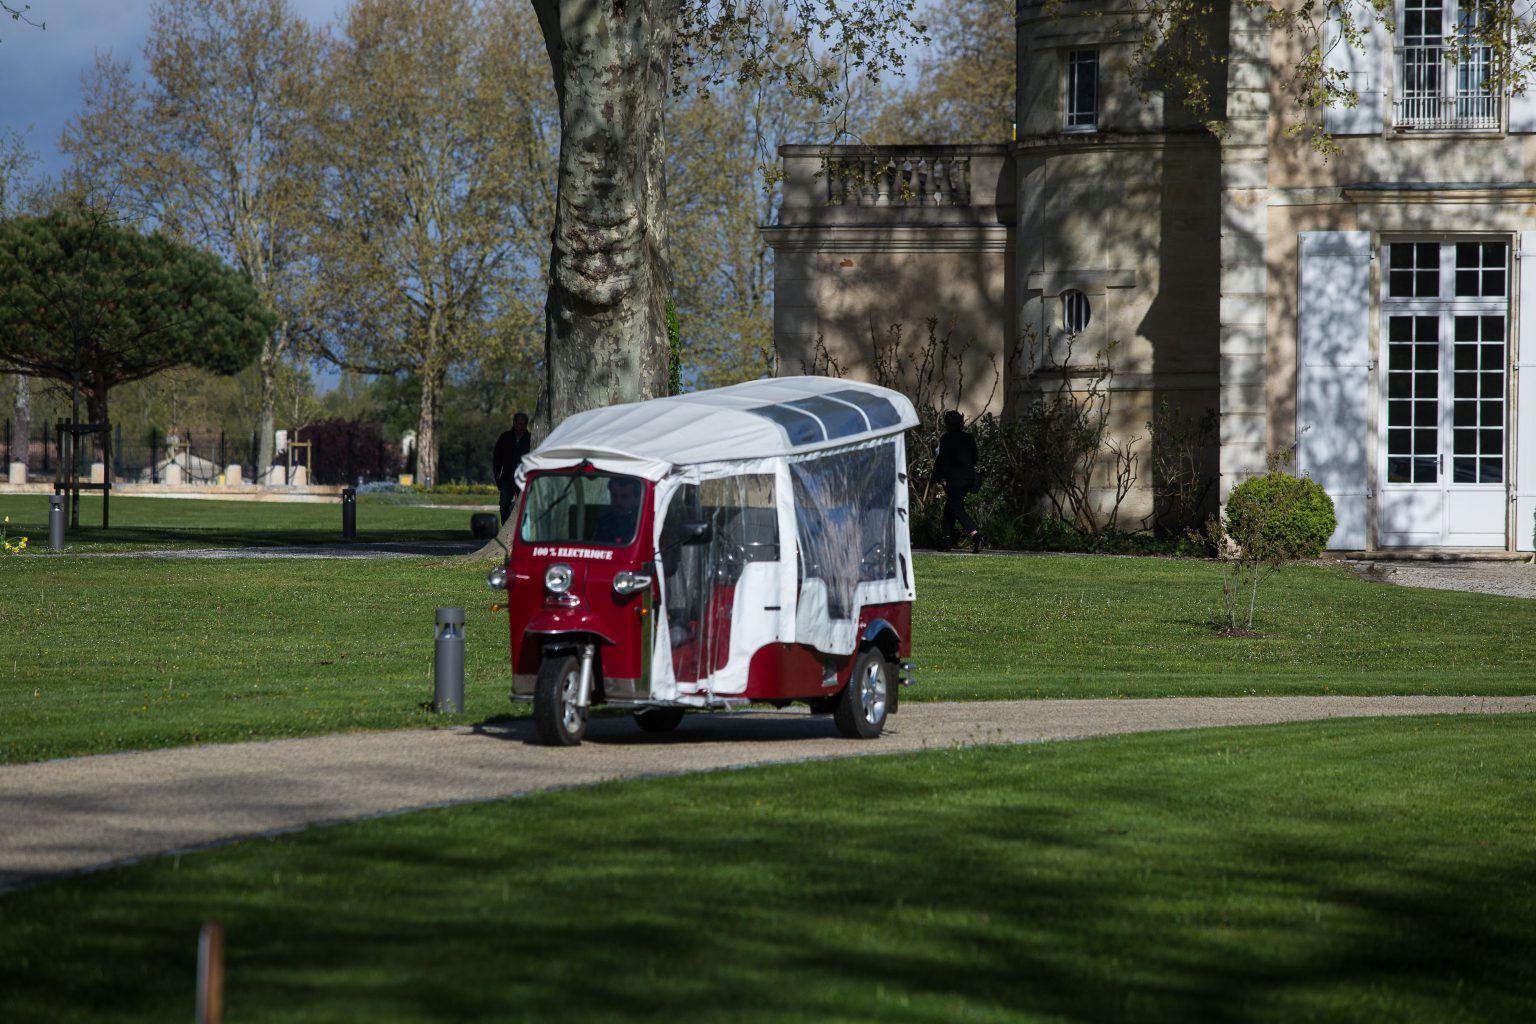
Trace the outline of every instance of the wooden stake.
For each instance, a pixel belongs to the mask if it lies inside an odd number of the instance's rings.
[[[220,921],[211,918],[202,927],[198,947],[196,1024],[222,1024],[224,1005],[224,931]]]

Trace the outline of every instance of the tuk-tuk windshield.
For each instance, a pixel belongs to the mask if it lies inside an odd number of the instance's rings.
[[[634,541],[640,517],[641,502],[645,493],[644,482],[638,477],[597,473],[558,473],[535,476],[528,481],[519,533],[521,541],[531,543],[558,543],[567,542],[619,546],[626,546]]]

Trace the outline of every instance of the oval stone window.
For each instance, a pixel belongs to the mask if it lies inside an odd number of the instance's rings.
[[[1069,334],[1076,335],[1082,333],[1091,321],[1091,309],[1087,296],[1079,290],[1067,290],[1061,296],[1064,328]]]

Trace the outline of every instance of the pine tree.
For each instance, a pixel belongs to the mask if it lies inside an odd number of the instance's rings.
[[[188,365],[228,375],[251,363],[277,322],[246,277],[207,254],[159,235],[148,235],[114,225],[99,211],[83,210],[0,221],[0,368],[54,379],[79,388],[94,423],[108,423],[108,391],[117,384],[140,379],[173,366]]]

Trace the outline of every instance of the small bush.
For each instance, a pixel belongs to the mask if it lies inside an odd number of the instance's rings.
[[[1252,548],[1266,560],[1289,560],[1319,557],[1337,526],[1333,501],[1320,485],[1307,478],[1294,476],[1276,469],[1263,476],[1251,478],[1234,488],[1226,506],[1227,533],[1239,547]]]
[[[1222,583],[1227,635],[1251,635],[1257,596],[1263,580],[1290,560],[1320,556],[1337,523],[1332,500],[1320,486],[1308,478],[1299,478],[1281,470],[1289,461],[1289,454],[1270,457],[1269,473],[1238,484],[1227,500],[1225,523],[1213,521],[1210,532],[1222,541],[1218,546],[1230,565]]]

